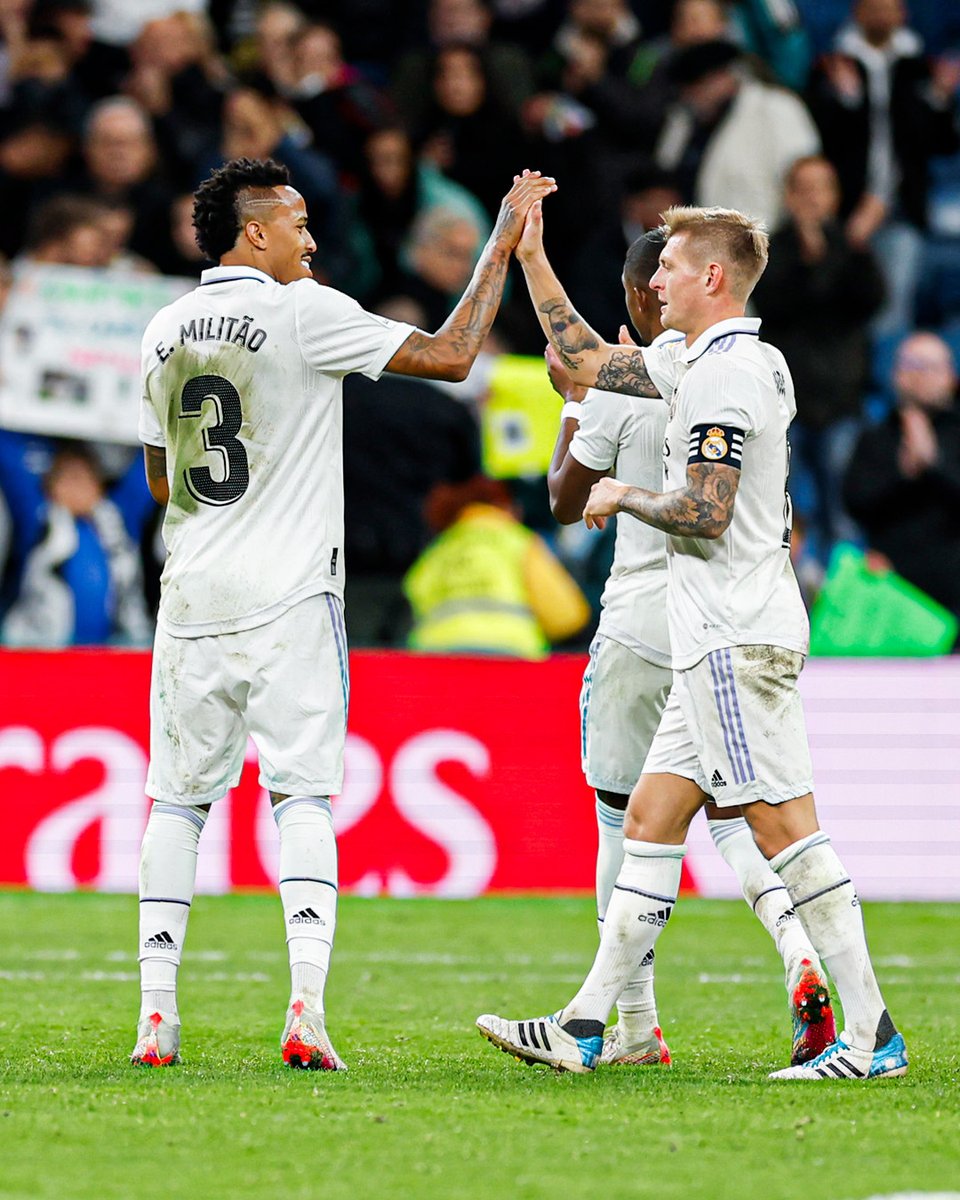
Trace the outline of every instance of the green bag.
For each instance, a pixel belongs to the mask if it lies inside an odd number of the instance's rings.
[[[848,656],[917,657],[941,655],[949,652],[957,637],[958,621],[947,609],[893,571],[878,573],[868,568],[865,555],[852,545],[840,544],[834,550],[823,587],[811,611],[811,634],[810,655],[815,656]]]

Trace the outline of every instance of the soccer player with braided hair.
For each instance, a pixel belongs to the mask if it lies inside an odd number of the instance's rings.
[[[239,781],[249,734],[258,748],[261,785],[269,792],[279,835],[279,884],[291,969],[291,994],[281,1041],[283,1060],[293,1067],[344,1070],[324,1026],[324,994],[336,919],[337,857],[329,796],[341,792],[349,682],[343,599],[342,378],[353,371],[375,379],[385,370],[423,378],[464,379],[491,328],[501,300],[509,262],[530,206],[556,189],[553,180],[528,171],[515,178],[462,299],[436,334],[369,314],[351,298],[312,279],[310,263],[315,247],[303,198],[291,184],[287,168],[273,161],[237,159],[216,170],[196,192],[194,219],[199,246],[217,265],[203,272],[199,287],[156,314],[143,337],[140,433],[151,492],[166,508],[163,533],[168,555],[163,574],[151,683],[151,743],[146,791],[153,802],[140,854],[140,924],[141,1010],[132,1062],[159,1067],[179,1061],[180,1028],[176,984],[195,881],[198,842],[211,806]]]

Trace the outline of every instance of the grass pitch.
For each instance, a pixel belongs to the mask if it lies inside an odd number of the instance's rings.
[[[958,935],[960,908],[932,905],[866,905],[868,931],[889,1005],[908,1042],[913,1064],[906,1079],[867,1084],[770,1084],[764,1074],[787,1062],[789,1035],[778,961],[766,935],[741,903],[683,900],[658,945],[660,1013],[676,1061],[673,1069],[615,1068],[577,1077],[523,1066],[480,1039],[472,1025],[478,1012],[530,1017],[556,1009],[573,993],[592,957],[596,929],[589,899],[499,898],[468,902],[343,899],[328,998],[329,1030],[351,1070],[340,1076],[284,1069],[277,1044],[288,992],[280,903],[271,896],[200,897],[194,908],[181,981],[184,1064],[168,1071],[129,1068],[138,997],[135,955],[137,907],[134,898],[0,893],[0,1196],[39,1200],[171,1200],[175,1198],[550,1200],[648,1197],[660,1200],[853,1200],[901,1191],[960,1190]]]

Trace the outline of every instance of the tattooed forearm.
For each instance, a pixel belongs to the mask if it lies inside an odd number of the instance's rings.
[[[660,392],[651,379],[644,363],[642,350],[637,349],[630,351],[615,351],[611,353],[609,360],[600,370],[597,377],[597,387],[603,390],[632,395],[655,398],[660,396]]]
[[[732,519],[740,471],[730,466],[708,463],[695,463],[687,468],[687,487],[666,493],[656,493],[637,488],[629,488],[619,500],[618,509],[670,535],[714,540],[724,533]]]
[[[565,367],[576,370],[582,363],[581,355],[584,351],[597,350],[600,346],[599,340],[569,303],[565,296],[558,296],[547,300],[539,306],[541,312],[545,314],[548,323],[550,340]]]
[[[465,377],[488,335],[500,305],[507,275],[509,252],[493,244],[491,240],[480,259],[470,283],[460,302],[437,333],[431,334],[418,330],[409,337],[388,364],[391,371],[429,378],[458,380]]]

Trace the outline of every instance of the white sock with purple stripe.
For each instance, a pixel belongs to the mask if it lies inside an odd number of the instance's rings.
[[[292,796],[278,803],[273,810],[279,833],[280,847],[279,891],[282,901],[291,975],[291,1003],[299,998],[307,1008],[324,1013],[324,991],[335,931],[338,882],[336,845],[329,798]]]
[[[819,959],[793,907],[788,890],[783,881],[773,870],[756,845],[752,832],[744,817],[708,820],[708,827],[717,849],[736,875],[745,899],[773,940],[783,961],[787,978],[804,958],[819,966]]]
[[[598,927],[602,938],[607,909],[624,860],[623,811],[604,802],[598,795],[596,803],[598,830],[598,849],[596,883]],[[650,1037],[658,1023],[654,986],[654,955],[651,949],[628,981],[617,1002],[618,1022],[628,1042],[640,1042]]]
[[[678,892],[685,847],[624,839],[625,857],[605,917],[601,942],[593,965],[578,993],[565,1007],[559,1019],[563,1025],[572,1020],[600,1023],[596,1032],[601,1032],[609,1014],[642,960],[650,951],[673,910]]]
[[[844,1042],[863,1050],[875,1050],[879,1031],[885,1039],[892,1030],[882,997],[869,956],[859,901],[853,884],[824,832],[819,831],[790,845],[769,861],[787,887],[796,911],[821,959],[833,979],[842,1005],[845,1021]]]
[[[141,1019],[158,1011],[176,1020],[178,1016],[177,978],[195,885],[199,840],[207,815],[206,811],[192,806],[153,802],[141,846],[139,874],[139,954],[141,989]]]

